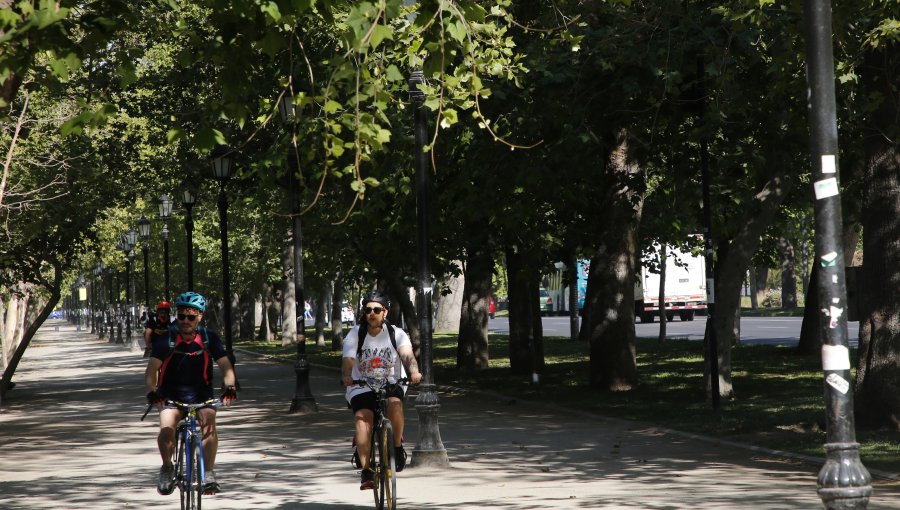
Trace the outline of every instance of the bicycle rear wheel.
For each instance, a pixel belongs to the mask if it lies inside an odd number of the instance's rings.
[[[385,419],[381,431],[381,438],[380,443],[381,453],[382,475],[380,478],[385,510],[396,510],[396,480],[395,459],[394,440],[392,424],[389,420]]]

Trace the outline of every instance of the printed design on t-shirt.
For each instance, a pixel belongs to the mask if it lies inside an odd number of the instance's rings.
[[[364,377],[379,380],[387,379],[395,374],[396,354],[391,347],[384,347],[373,349],[363,349],[360,364],[360,372]]]

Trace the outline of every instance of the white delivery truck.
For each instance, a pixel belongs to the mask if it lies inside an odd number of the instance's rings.
[[[667,321],[672,321],[677,314],[682,321],[692,321],[696,313],[705,313],[707,308],[706,276],[705,261],[703,255],[680,251],[676,248],[669,247],[666,259],[665,304]],[[635,289],[635,315],[642,322],[652,322],[659,314],[659,293],[660,273],[649,271],[645,263],[642,262],[640,274]]]

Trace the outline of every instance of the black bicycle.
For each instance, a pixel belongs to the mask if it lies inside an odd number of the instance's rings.
[[[376,395],[376,406],[374,420],[370,442],[369,467],[374,473],[374,483],[373,491],[376,510],[396,510],[396,487],[395,446],[392,422],[387,417],[387,396],[395,386],[409,382],[407,378],[403,378],[394,383],[390,383],[383,379],[353,380],[353,383],[371,389]]]
[[[198,410],[205,407],[218,407],[222,401],[218,399],[212,399],[205,402],[196,404],[190,404],[167,400],[166,405],[175,407],[183,412],[183,417],[176,430],[176,445],[172,461],[175,467],[175,483],[180,492],[181,510],[200,510],[204,487],[206,480],[205,475],[206,471],[202,445],[202,431],[198,417]]]

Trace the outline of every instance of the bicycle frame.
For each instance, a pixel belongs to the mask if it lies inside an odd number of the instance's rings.
[[[355,384],[367,387],[375,393],[376,401],[372,431],[370,438],[369,467],[375,474],[375,484],[373,491],[375,505],[378,510],[394,510],[396,506],[396,472],[395,468],[393,426],[387,415],[387,394],[394,387],[409,381],[403,378],[394,383],[380,381],[374,382],[370,380],[353,380]]]
[[[205,482],[205,462],[203,448],[202,432],[198,417],[198,410],[205,407],[214,407],[219,403],[217,399],[198,404],[187,404],[179,402],[168,401],[166,405],[172,405],[184,413],[176,431],[175,467],[176,473],[176,482],[181,494],[181,509],[200,509],[203,489]],[[192,461],[196,458],[196,462]]]

